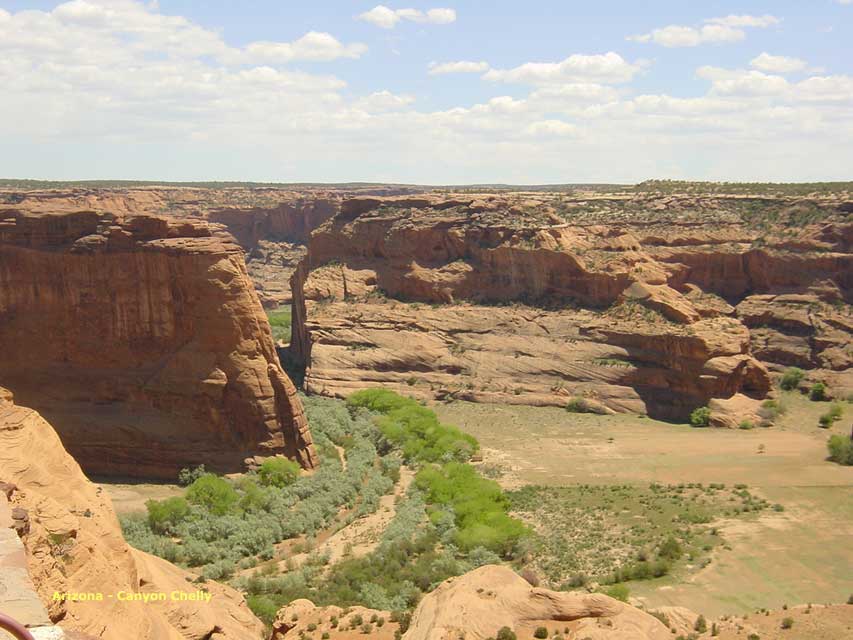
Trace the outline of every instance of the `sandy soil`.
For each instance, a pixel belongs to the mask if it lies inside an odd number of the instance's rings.
[[[146,512],[145,503],[149,500],[162,500],[172,497],[184,495],[185,489],[177,485],[141,483],[124,484],[106,480],[98,481],[96,479],[97,484],[105,490],[113,503],[116,513],[120,515],[133,513]]]
[[[789,408],[776,427],[746,431],[690,428],[632,416],[603,416],[568,413],[562,409],[461,403],[434,406],[441,419],[475,435],[483,446],[483,468],[504,473],[498,480],[508,488],[528,483],[548,485],[583,483],[710,482],[745,483],[765,498],[786,508],[783,513],[767,512],[753,522],[720,522],[730,549],[721,548],[710,565],[684,583],[674,584],[670,578],[630,584],[632,595],[651,608],[663,605],[685,606],[710,618],[725,614],[742,614],[760,608],[780,609],[785,604],[845,602],[853,590],[853,469],[826,461],[826,442],[830,433],[848,432],[853,406],[847,405],[844,418],[830,430],[817,429],[817,417],[828,409],[828,403],[814,403],[791,393],[783,399]]]

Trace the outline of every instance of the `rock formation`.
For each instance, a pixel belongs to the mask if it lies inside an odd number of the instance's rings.
[[[76,462],[67,454],[52,427],[35,411],[15,405],[5,393],[0,401],[0,482],[5,483],[13,509],[26,515],[26,527],[18,531],[26,549],[28,572],[51,619],[65,629],[103,640],[260,640],[264,626],[252,615],[238,591],[213,582],[196,583],[192,576],[165,561],[133,549],[124,540],[110,500],[102,490],[87,480]],[[78,594],[64,600],[61,594]],[[147,594],[149,602],[138,601]]]
[[[685,419],[693,408],[740,393],[752,399],[764,398],[771,386],[768,370],[799,362],[828,371],[846,371],[853,360],[849,301],[853,284],[852,225],[834,202],[809,202],[805,225],[784,224],[784,217],[806,216],[786,199],[606,197],[577,201],[561,196],[442,196],[345,199],[339,214],[312,234],[307,258],[293,276],[293,357],[306,365],[306,389],[339,397],[365,385],[382,384],[419,397],[562,405],[572,402],[586,410],[639,412],[666,419]],[[803,320],[786,312],[790,305],[801,305]],[[766,228],[766,217],[778,221],[778,229]]]
[[[450,578],[424,597],[414,612],[408,629],[403,636],[403,640],[483,640],[497,637],[500,628],[508,627],[520,638],[530,638],[538,627],[546,627],[550,638],[557,632],[567,640],[666,640],[672,637],[670,630],[654,617],[605,595],[558,592],[534,587],[506,566],[488,565],[456,578]],[[338,607],[315,608],[309,601],[299,600],[280,610],[275,623],[273,640],[288,640],[296,638],[303,626],[303,618],[320,626],[334,615],[343,621],[363,612],[354,610],[344,616]],[[388,612],[366,612],[388,619]]]
[[[88,472],[174,479],[180,468],[204,463],[217,471],[239,471],[248,457],[284,453],[309,468],[316,463],[310,436],[295,389],[279,366],[269,327],[247,274],[241,249],[221,237],[213,237],[207,224],[147,216],[124,217],[85,211],[42,215],[11,209],[0,211],[0,383],[12,389],[19,401],[40,411],[55,426],[69,451]]]

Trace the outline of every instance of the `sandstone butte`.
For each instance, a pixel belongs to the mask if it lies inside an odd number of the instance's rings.
[[[211,595],[210,602],[172,600],[171,593],[195,593],[201,587],[193,582],[194,576],[161,559],[131,548],[125,541],[111,502],[103,490],[88,480],[75,460],[67,453],[53,428],[36,411],[13,404],[12,394],[0,388],[0,501],[8,498],[19,516],[19,533],[24,544],[29,575],[52,621],[69,632],[69,638],[99,638],[110,640],[257,640],[263,634],[263,624],[250,612],[242,595],[229,587],[207,580],[202,588]],[[120,602],[119,594],[168,594],[165,602]],[[101,594],[104,600],[82,601],[55,599],[54,594]]]
[[[602,594],[559,592],[532,586],[506,566],[486,565],[459,577],[448,579],[423,598],[414,612],[403,640],[483,640],[496,637],[500,628],[509,627],[520,638],[531,638],[538,627],[546,627],[549,638],[557,632],[570,638],[588,638],[592,640],[666,640],[673,637],[669,629],[652,615]],[[358,626],[349,631],[352,617],[360,616],[366,622],[375,614],[390,620],[390,613],[354,608],[347,613],[337,607],[315,607],[309,600],[296,600],[280,610],[274,623],[273,640],[293,640],[312,625],[320,632],[330,631],[331,616],[339,617],[338,630],[334,637],[355,638],[362,633]],[[381,638],[393,638],[397,624],[391,623],[376,629],[375,633]]]
[[[0,208],[0,380],[23,405],[35,408],[54,425],[67,448],[88,473],[174,479],[181,468],[201,464],[222,472],[241,470],[252,457],[285,454],[309,468],[316,464],[310,433],[295,388],[280,367],[267,320],[247,274],[242,249],[201,220],[176,221],[150,215],[126,215],[87,211],[62,211],[56,214]]]

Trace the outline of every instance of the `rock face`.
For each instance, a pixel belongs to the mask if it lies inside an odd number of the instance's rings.
[[[52,427],[36,412],[0,399],[0,481],[15,486],[9,491],[12,506],[27,513],[29,526],[23,537],[29,574],[52,621],[71,632],[81,632],[87,638],[157,640],[260,640],[264,626],[250,612],[242,596],[231,588],[208,581],[201,585],[193,584],[192,576],[167,562],[131,548],[124,539],[107,494],[86,479],[77,463],[66,452]],[[56,598],[55,594],[93,594],[94,600]],[[144,594],[156,598],[165,593],[164,600],[134,601]],[[210,600],[188,600],[208,596]]]
[[[414,613],[408,630],[404,636],[405,640],[452,640],[463,636],[472,640],[483,640],[496,637],[499,629],[509,627],[520,637],[531,637],[539,626],[547,628],[549,638],[558,630],[568,639],[613,640],[664,640],[672,637],[668,628],[649,614],[602,594],[583,594],[560,592],[534,587],[506,566],[488,565],[460,577],[448,579],[421,601]]]
[[[602,594],[586,594],[559,592],[534,587],[506,566],[488,565],[456,578],[448,579],[424,597],[414,612],[408,630],[402,636],[404,640],[483,640],[496,637],[501,628],[508,627],[520,638],[530,638],[538,627],[546,627],[550,638],[557,632],[567,640],[666,640],[672,638],[670,630],[651,615]],[[280,610],[274,624],[273,640],[288,640],[299,637],[312,624],[317,632],[334,631],[334,636],[355,637],[362,632],[357,624],[351,630],[353,617],[360,616],[366,623],[374,616],[388,620],[389,613],[353,607],[348,613],[337,607],[317,608],[308,600],[297,600]],[[374,623],[372,633],[381,637],[394,638],[395,622],[377,628]],[[332,616],[340,618],[337,628],[328,629],[328,622]]]
[[[12,210],[0,211],[0,381],[13,391],[19,401],[40,411],[56,428],[69,451],[89,473],[171,478],[182,468],[203,463],[220,471],[239,471],[248,456],[281,454],[296,458],[306,468],[316,464],[310,434],[295,389],[280,368],[266,318],[251,285],[239,247],[213,235],[207,224],[147,216],[123,218],[96,212],[36,214]]]
[[[294,294],[292,357],[306,365],[306,389],[339,397],[364,386],[383,384],[419,397],[562,405],[580,397],[587,409],[640,412],[667,419],[684,419],[694,407],[741,393],[756,400],[764,397],[771,386],[766,364],[783,367],[798,344],[787,336],[802,329],[788,318],[765,348],[760,300],[797,297],[781,292],[799,290],[813,313],[807,357],[812,365],[839,370],[849,367],[849,305],[853,259],[850,254],[851,226],[829,206],[814,213],[822,222],[779,237],[745,221],[740,200],[705,203],[605,202],[599,212],[551,199],[520,200],[501,196],[359,198],[343,201],[340,213],[313,233],[307,256],[291,281]],[[775,214],[788,205],[782,202],[766,204]]]

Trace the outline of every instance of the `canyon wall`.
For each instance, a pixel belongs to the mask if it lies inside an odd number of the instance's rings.
[[[68,450],[89,473],[174,479],[181,468],[201,464],[220,471],[238,471],[253,456],[285,454],[312,468],[316,461],[309,431],[295,389],[278,364],[269,326],[250,281],[240,248],[225,238],[214,237],[207,222],[179,221],[152,216],[126,216],[84,211],[53,214],[0,209],[0,383],[11,389],[22,403],[38,410],[54,425]]]
[[[603,199],[574,202],[564,196],[459,195],[450,197],[355,198],[342,202],[340,214],[313,232],[305,260],[294,273],[292,358],[306,366],[306,390],[340,397],[364,386],[381,384],[418,397],[579,406],[585,410],[638,412],[666,419],[685,419],[692,409],[739,393],[760,400],[770,391],[770,370],[795,363],[848,381],[851,362],[852,224],[836,203],[810,203],[805,215],[789,202],[733,198]],[[788,224],[785,216],[804,216],[804,224]]]
[[[28,572],[52,621],[68,631],[81,632],[87,637],[112,640],[259,640],[263,635],[263,624],[251,613],[242,595],[228,587],[209,581],[197,585],[192,575],[163,560],[134,549],[125,542],[110,501],[102,489],[88,481],[77,463],[64,449],[53,428],[35,411],[14,404],[11,394],[0,389],[0,486],[11,502],[25,549]],[[165,601],[135,601],[132,594],[150,596],[164,592]],[[54,594],[93,594],[95,599],[57,599]],[[205,600],[188,600],[172,594],[194,595],[205,594]]]

